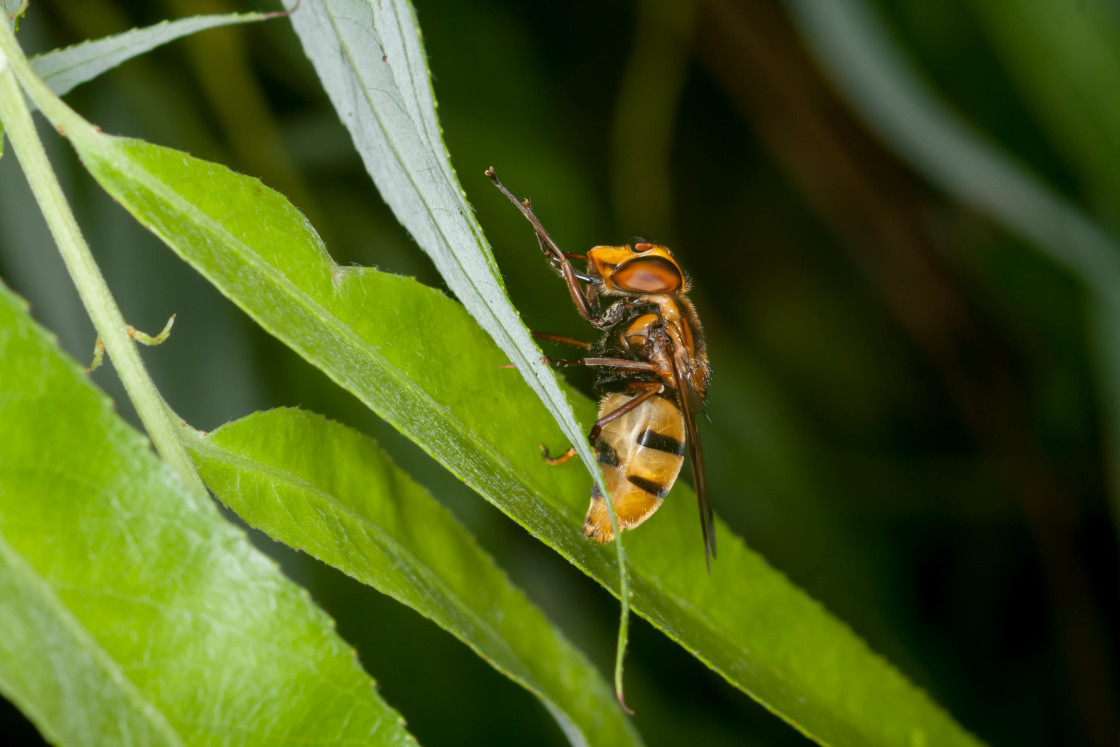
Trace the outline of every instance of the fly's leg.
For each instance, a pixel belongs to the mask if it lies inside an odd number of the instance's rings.
[[[591,357],[579,359],[554,359],[545,357],[545,362],[550,365],[560,367],[583,366],[599,366],[638,371],[648,371],[655,372],[659,369],[655,364],[647,361],[639,361],[624,359]]]
[[[645,401],[664,391],[663,383],[643,382],[634,382],[631,388],[642,392],[622,406],[598,419],[592,428],[588,436],[588,440],[593,449],[597,446],[600,434],[604,426],[632,411]]]
[[[535,339],[542,339],[560,343],[567,344],[582,348],[586,350],[590,350],[592,344],[564,336],[551,333],[533,331],[532,334]],[[575,447],[571,447],[560,455],[554,458],[549,456],[548,448],[542,443],[540,446],[544,460],[549,464],[555,466],[564,464],[572,458],[576,453]]]
[[[545,332],[539,332],[533,331],[532,336],[536,339],[541,339],[574,346],[582,348],[586,350],[590,350],[591,344],[586,342],[563,336]]]
[[[498,179],[492,166],[485,172],[495,186],[515,205],[534,228],[541,249],[554,269],[565,281],[577,310],[585,320],[594,321],[596,315],[592,311],[593,306],[587,292],[579,283],[590,280],[587,276],[576,272],[569,259],[586,257],[564,252],[555,244],[534,213],[529,200],[519,201]]]
[[[557,457],[550,457],[547,447],[542,443],[540,446],[543,457],[546,463],[553,466],[561,465],[565,463],[575,456],[577,452],[574,446],[570,448]]]
[[[664,391],[663,383],[645,382],[630,382],[629,390],[642,392],[621,407],[602,417],[595,423],[588,436],[588,440],[593,449],[597,446],[599,435],[605,425],[629,412],[651,397]],[[590,358],[563,360],[545,358],[548,364],[556,366],[604,366],[639,371],[656,371],[657,367],[651,362],[612,358]],[[550,464],[556,465],[565,463],[575,455],[575,447],[571,447],[557,458],[549,457],[547,449],[542,443],[541,447],[545,460]]]
[[[597,420],[588,435],[588,441],[593,449],[597,448],[600,434],[603,428],[608,424],[632,411],[648,399],[659,394],[664,391],[664,385],[660,383],[646,382],[633,382],[630,390],[642,392],[624,405]],[[544,458],[547,463],[554,466],[564,464],[576,455],[577,449],[573,446],[557,457],[550,457],[546,446],[540,446]]]
[[[551,333],[533,331],[531,334],[536,339],[542,339],[570,345],[582,348],[586,350],[590,350],[592,344],[564,336]],[[512,364],[506,364],[498,367],[500,369],[511,369],[516,367]],[[551,359],[545,357],[545,363],[551,363]],[[576,365],[570,363],[564,365]]]

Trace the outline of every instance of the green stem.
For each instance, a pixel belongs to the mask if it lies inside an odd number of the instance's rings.
[[[630,596],[628,580],[628,572],[624,564],[626,560],[619,547],[620,566],[621,570],[620,576],[621,610],[619,627],[617,639],[614,681],[616,696],[619,704],[626,713],[633,715],[634,711],[626,704],[624,693],[624,659],[628,643],[628,632],[630,613]]]
[[[160,456],[175,468],[192,487],[205,493],[205,487],[194,468],[191,458],[178,438],[167,408],[143,364],[135,345],[127,333],[127,325],[87,245],[54,173],[34,125],[20,86],[21,81],[43,111],[67,109],[35,76],[7,24],[0,24],[0,119],[80,296],[125,388]],[[43,107],[44,90],[52,101]],[[60,122],[48,113],[53,125],[60,128]]]

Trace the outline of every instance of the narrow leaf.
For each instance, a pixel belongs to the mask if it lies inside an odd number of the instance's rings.
[[[359,668],[353,650],[333,632],[331,621],[232,525],[222,518],[207,496],[191,491],[113,411],[112,403],[88,383],[82,369],[59,352],[52,338],[29,319],[25,305],[0,284],[0,578],[0,691],[25,712],[51,742],[66,744],[413,744],[400,717],[375,694],[373,681]]]
[[[548,408],[595,478],[601,480],[597,464],[552,371],[543,363],[541,353],[508,298],[489,247],[453,174],[440,136],[426,62],[411,5],[404,0],[307,0],[291,17],[294,28],[370,174],[390,208],[432,260],[454,294],[500,346]]]
[[[108,136],[75,122],[67,130],[88,169],[116,199],[259,323],[391,423],[514,520],[618,595],[618,568],[610,550],[586,541],[581,526],[588,493],[587,473],[573,466],[549,468],[539,456],[538,443],[561,446],[567,441],[538,399],[504,365],[508,360],[460,304],[411,280],[364,268],[336,266],[307,221],[281,196],[254,180],[179,152],[138,141]],[[695,525],[695,499],[680,482],[657,515],[631,536],[634,608],[697,657],[810,736],[824,743],[884,745],[964,745],[978,743],[847,629],[720,525],[720,558],[707,577]],[[594,418],[594,403],[568,392],[586,422]]]
[[[616,702],[612,690],[589,663],[510,582],[460,523],[384,454],[372,440],[335,422],[299,410],[273,410],[227,424],[203,439],[191,432],[190,444],[204,479],[217,496],[251,525],[294,548],[302,550],[408,605],[463,641],[491,665],[538,696],[555,717],[574,745],[640,745],[640,739]]]
[[[273,17],[276,14],[246,13],[241,14],[206,15],[165,22],[46,53],[31,60],[32,68],[54,93],[62,95],[126,61],[179,38],[204,30],[223,26],[255,22]]]

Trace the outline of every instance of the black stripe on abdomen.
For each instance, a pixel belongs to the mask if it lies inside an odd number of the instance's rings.
[[[684,455],[684,446],[683,442],[671,436],[653,431],[652,429],[647,429],[638,437],[638,444],[644,447],[680,456]]]
[[[671,487],[671,483],[667,485],[658,483],[647,478],[637,475],[627,475],[627,480],[636,487],[659,498],[663,499],[667,494]]]
[[[597,460],[600,465],[608,467],[620,467],[621,463],[617,451],[608,443],[604,440],[600,439],[597,445]]]

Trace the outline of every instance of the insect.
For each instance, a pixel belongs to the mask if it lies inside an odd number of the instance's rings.
[[[582,347],[591,355],[573,360],[545,359],[554,366],[590,366],[596,368],[595,389],[600,398],[598,417],[588,436],[601,468],[620,528],[629,530],[641,524],[659,508],[679,474],[687,445],[695,484],[708,569],[716,552],[713,517],[709,499],[696,417],[702,409],[710,378],[705,342],[695,310],[687,295],[688,281],[668,248],[643,241],[632,246],[595,246],[585,256],[560,251],[534,214],[529,200],[520,201],[500,182],[491,167],[486,173],[498,189],[515,204],[534,227],[539,244],[552,268],[565,281],[578,312],[603,334],[592,344],[548,333],[534,333],[534,337]],[[606,503],[597,485],[593,485],[584,527],[587,537],[602,543],[615,539]],[[550,464],[563,464],[576,453],[574,446],[555,459],[541,446]],[[570,260],[586,260],[586,271],[577,271]]]

